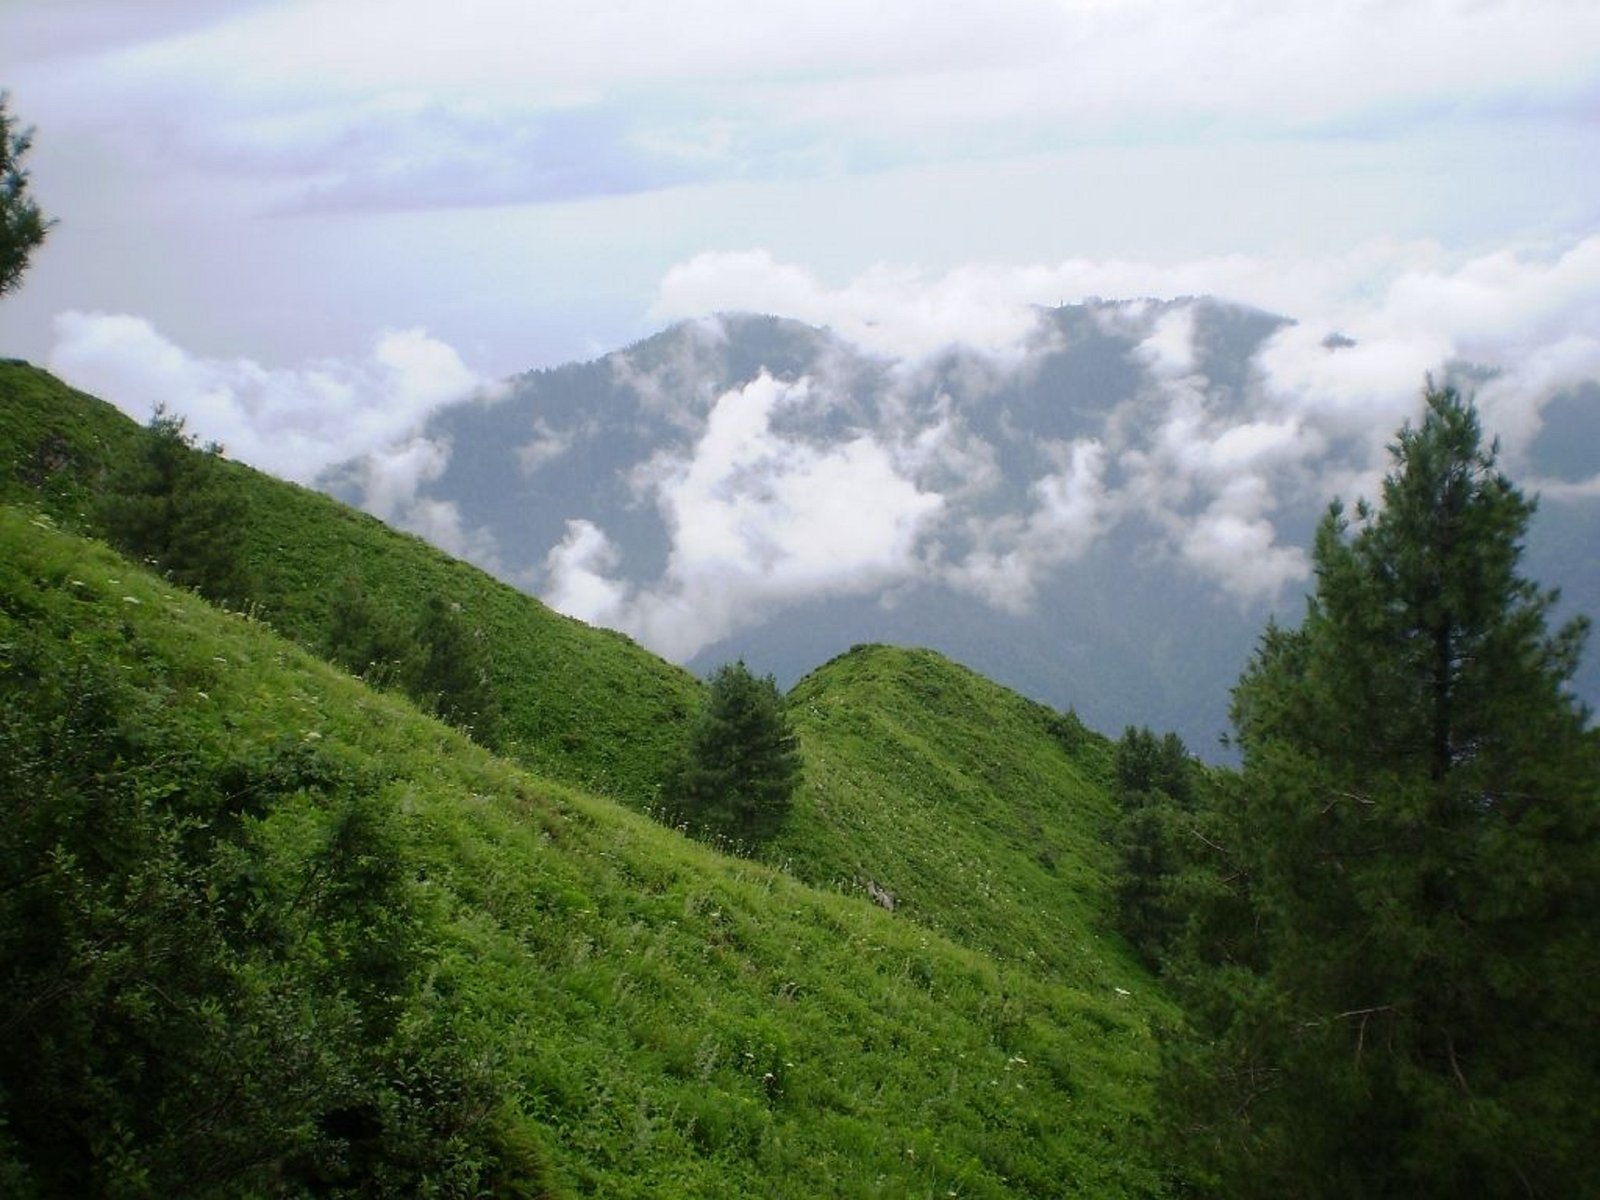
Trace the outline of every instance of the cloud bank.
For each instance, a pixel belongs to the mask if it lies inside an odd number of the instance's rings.
[[[1479,401],[1514,465],[1538,434],[1542,405],[1560,391],[1600,374],[1600,234],[1556,248],[1449,254],[1433,243],[1376,242],[1324,257],[1238,255],[1175,263],[1076,259],[1048,265],[973,265],[937,276],[880,266],[832,286],[804,267],[778,261],[766,251],[704,253],[672,269],[664,276],[651,311],[664,320],[723,310],[769,311],[829,327],[871,352],[913,360],[954,345],[997,357],[1019,352],[1036,333],[1034,308],[1100,298],[1209,296],[1291,317],[1296,323],[1278,334],[1257,359],[1261,379],[1252,399],[1267,413],[1309,416],[1328,435],[1386,438],[1413,407],[1422,376],[1461,361],[1491,366],[1499,373],[1478,388]],[[1158,376],[1176,383],[1193,368],[1187,316],[1178,311],[1142,345],[1141,357]],[[1347,343],[1330,353],[1330,337]]]
[[[699,254],[664,275],[653,311],[689,323],[642,365],[626,353],[611,356],[611,381],[668,434],[626,477],[635,501],[654,510],[668,539],[661,571],[642,578],[596,514],[574,514],[561,538],[527,562],[508,562],[488,531],[469,527],[437,486],[450,462],[450,443],[425,431],[429,415],[468,398],[496,394],[449,346],[416,329],[379,334],[361,356],[279,368],[190,354],[138,317],[70,312],[59,317],[52,368],[141,418],[162,401],[240,458],[305,483],[340,465],[342,483],[367,509],[505,577],[533,583],[558,610],[624,631],[679,661],[797,604],[833,597],[891,597],[914,587],[954,588],[1006,614],[1029,613],[1069,567],[1105,547],[1170,565],[1244,607],[1280,603],[1310,578],[1304,530],[1330,497],[1376,496],[1394,429],[1416,414],[1425,373],[1466,379],[1512,473],[1559,505],[1600,499],[1600,447],[1585,468],[1545,481],[1529,475],[1549,403],[1600,395],[1600,235],[1544,251],[1448,254],[1432,244],[1376,243],[1347,256],[1307,259],[1233,257],[1167,264],[1082,259],[1023,267],[979,263],[940,275],[880,266],[839,283],[764,250]],[[1045,435],[984,397],[1024,395],[1040,363],[1068,338],[1102,337],[1138,381],[1116,405],[1084,408],[1072,430]],[[830,328],[800,379],[758,378],[721,390],[710,381],[733,336],[717,309],[778,313]],[[532,485],[583,442],[607,434],[594,413],[561,425],[552,413],[534,413],[515,454],[518,476]],[[1216,319],[1199,292],[1297,318],[1277,324],[1257,312],[1263,338],[1239,374],[1212,374]],[[1108,295],[1158,298],[1086,304],[1088,327],[1063,324],[1053,306]]]
[[[782,434],[774,429],[774,417],[789,409],[828,402],[808,381],[785,385],[766,375],[716,398],[702,434],[687,456],[664,455],[646,465],[642,486],[664,516],[673,543],[662,578],[646,588],[629,587],[607,575],[619,565],[617,552],[600,529],[586,520],[570,521],[565,539],[548,555],[546,601],[572,616],[627,631],[670,658],[683,659],[778,607],[826,596],[878,591],[916,573],[919,536],[937,519],[944,502],[900,473],[888,448],[865,432],[823,448]]]
[[[374,337],[364,357],[324,360],[292,368],[268,367],[248,359],[220,359],[193,355],[162,335],[149,321],[130,315],[67,311],[57,316],[49,369],[71,385],[104,398],[137,420],[145,421],[158,406],[185,419],[187,431],[203,442],[220,444],[229,456],[285,479],[309,485],[333,467],[350,463],[366,509],[383,519],[414,531],[450,552],[482,562],[496,561],[492,539],[464,527],[454,504],[419,497],[419,491],[445,470],[450,448],[419,436],[429,415],[448,405],[499,394],[501,385],[483,379],[466,366],[454,349],[418,329],[386,331]]]
[[[697,443],[649,464],[640,492],[662,512],[672,541],[666,572],[655,582],[625,582],[626,566],[597,523],[578,519],[546,560],[547,600],[568,613],[625,630],[678,659],[817,595],[879,595],[910,586],[946,586],[973,594],[1003,613],[1029,612],[1052,577],[1114,536],[1143,556],[1166,560],[1244,605],[1276,603],[1310,579],[1309,553],[1296,539],[1331,497],[1376,496],[1395,428],[1416,415],[1425,374],[1464,377],[1514,473],[1526,472],[1547,403],[1600,376],[1600,236],[1553,252],[1450,258],[1431,245],[1365,246],[1357,262],[1238,259],[1175,266],[1083,261],[1024,268],[977,266],[934,278],[879,267],[837,286],[763,251],[698,255],[665,276],[654,309],[662,317],[749,308],[821,324],[889,368],[867,412],[828,368],[791,386],[765,378],[717,398]],[[1103,329],[1123,337],[1144,381],[1131,401],[1095,415],[1086,434],[1032,445],[1036,467],[998,512],[1005,433],[974,436],[961,405],[937,389],[935,363],[1003,384],[1008,372],[1025,372],[1057,335],[1038,302],[1140,292],[1168,297],[1208,290],[1263,307],[1292,296],[1302,310],[1259,345],[1239,382],[1209,378],[1199,302],[1091,305]],[[783,411],[833,403],[851,414],[847,430],[820,444],[777,432]],[[1545,482],[1550,501],[1577,504],[1600,494],[1600,447],[1590,476]],[[692,393],[693,361],[676,364],[675,385]],[[638,379],[641,397],[651,398],[660,380]]]

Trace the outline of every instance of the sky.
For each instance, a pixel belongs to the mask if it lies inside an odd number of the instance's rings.
[[[1204,424],[1210,453],[1269,437],[1276,421],[1302,457],[1351,428],[1389,431],[1415,401],[1423,374],[1463,357],[1501,369],[1484,411],[1514,456],[1537,436],[1549,397],[1600,375],[1600,7],[1591,0],[991,0],[987,3],[667,0],[0,0],[0,80],[17,120],[36,127],[31,191],[57,224],[20,291],[0,300],[0,354],[30,358],[141,417],[162,400],[235,455],[297,480],[364,454],[404,455],[428,414],[522,370],[601,355],[679,319],[749,309],[825,324],[867,350],[912,363],[954,343],[1003,358],[1028,335],[1034,307],[1086,299],[1215,295],[1297,319],[1261,353],[1262,405],[1225,429],[1179,396],[1138,454]],[[1180,393],[1189,355],[1181,331],[1147,351]],[[1600,495],[1600,447],[1593,472],[1558,482],[1576,496]],[[1080,475],[1090,477],[1105,446],[1081,448]],[[1330,333],[1355,340],[1350,353],[1324,353]]]

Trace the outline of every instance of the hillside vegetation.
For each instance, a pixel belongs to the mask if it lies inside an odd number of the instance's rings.
[[[609,802],[526,775],[392,697],[375,693],[244,618],[221,613],[91,544],[44,527],[43,517],[9,509],[0,520],[5,570],[0,602],[9,675],[22,639],[67,656],[89,646],[100,669],[122,672],[132,688],[115,720],[138,720],[152,759],[125,758],[119,770],[156,772],[155,802],[198,822],[209,848],[191,854],[181,885],[225,927],[232,918],[227,881],[243,874],[281,897],[301,897],[314,879],[332,792],[326,773],[369,802],[378,840],[390,842],[406,871],[388,884],[417,916],[416,967],[396,1001],[407,1018],[448,1030],[475,1070],[491,1072],[506,1112],[531,1125],[558,1193],[609,1195],[1145,1195],[1156,1180],[1137,1150],[1152,1065],[1145,998],[1119,994],[1109,974],[1064,984],[994,961],[861,901],[810,888],[771,868],[722,856]],[[239,797],[214,782],[223,764],[264,760],[315,761],[239,815]],[[162,1014],[160,1029],[213,1021],[203,986]],[[316,978],[334,965],[300,948],[276,969]],[[88,1020],[111,1020],[125,996],[116,990]],[[182,743],[182,760],[158,763],[160,747]],[[84,1139],[115,1136],[85,1115]],[[326,1111],[305,1118],[330,1139]],[[242,869],[236,856],[260,856],[259,869]],[[27,928],[7,921],[7,936],[27,939]],[[96,1070],[140,1074],[126,1061]],[[261,1167],[257,1186],[283,1182]],[[64,973],[81,970],[62,946]],[[195,796],[224,811],[196,811]]]
[[[1149,1024],[1166,1011],[1131,956],[1102,928],[1106,745],[1069,719],[1015,697],[934,655],[861,648],[814,674],[792,698],[807,778],[788,827],[758,862],[723,855],[629,809],[650,807],[700,685],[623,639],[563,619],[485,576],[322,497],[227,463],[250,504],[249,569],[264,598],[248,615],[224,613],[92,540],[99,489],[146,433],[106,406],[22,365],[0,366],[6,506],[0,513],[0,633],[8,757],[0,932],[6,966],[0,1182],[9,1194],[732,1196],[1144,1196],[1163,1190],[1147,1134],[1156,1055]],[[488,628],[512,762],[315,657],[331,581],[353,571],[378,598],[441,591]],[[865,897],[867,879],[899,898],[892,914]]]
[[[308,647],[319,648],[330,625],[330,605],[342,581],[349,579],[401,610],[434,595],[455,606],[491,645],[493,682],[505,721],[505,752],[553,777],[642,804],[649,799],[677,748],[684,723],[698,701],[700,686],[692,677],[616,634],[583,626],[478,570],[321,494],[270,477],[242,465],[223,462],[229,485],[247,509],[243,558],[254,583],[252,611],[278,631]],[[14,361],[0,363],[0,498],[38,503],[64,526],[99,535],[98,504],[116,467],[137,452],[151,433],[104,402],[68,387],[42,370]]]
[[[790,692],[792,718],[801,736],[806,768],[804,785],[787,825],[769,852],[806,880],[865,893],[869,883],[893,897],[895,912],[983,952],[1057,978],[1080,981],[1111,979],[1135,987],[1122,946],[1107,946],[1110,856],[1104,837],[1113,815],[1107,789],[1112,745],[1073,718],[1028,700],[930,651],[861,645],[810,674]]]

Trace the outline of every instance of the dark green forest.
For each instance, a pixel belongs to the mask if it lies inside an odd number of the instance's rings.
[[[1552,594],[1521,574],[1520,549],[1537,507],[1500,470],[1468,397],[1430,383],[1421,419],[1397,432],[1381,495],[1328,511],[1315,540],[1316,585],[1300,624],[1267,627],[1232,691],[1237,767],[1203,766],[1175,736],[1135,727],[1113,741],[927,651],[862,646],[821,666],[786,695],[738,662],[699,682],[617,635],[590,629],[374,520],[229,461],[163,412],[143,428],[31,367],[0,364],[0,970],[0,1192],[25,1196],[1575,1196],[1590,1192],[1587,1152],[1600,1141],[1600,1037],[1584,978],[1596,958],[1600,740],[1568,689],[1588,628],[1551,623]]]

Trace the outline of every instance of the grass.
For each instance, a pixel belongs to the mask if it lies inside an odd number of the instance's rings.
[[[931,652],[861,646],[810,674],[790,694],[806,775],[788,825],[757,861],[727,856],[648,819],[702,685],[623,638],[556,615],[534,599],[326,497],[229,464],[252,512],[248,558],[261,592],[250,616],[221,613],[93,542],[98,497],[117,461],[138,449],[144,431],[110,407],[25,364],[0,363],[0,620],[28,622],[122,656],[194,747],[194,763],[246,760],[286,741],[311,745],[367,781],[402,833],[433,923],[429,1002],[449,1008],[512,1086],[506,1101],[534,1123],[563,1195],[609,1196],[1139,1196],[1160,1192],[1160,1169],[1145,1138],[1155,1053],[1148,1026],[1170,1010],[1107,923],[1107,741]],[[374,691],[317,658],[333,582],[348,575],[396,606],[439,593],[488,632],[508,744],[498,759],[392,694]],[[892,914],[867,898],[868,882],[895,895]]]
[[[572,1196],[901,1196],[1146,1195],[1158,1184],[1141,1142],[1153,1065],[1150,996],[1115,991],[1119,970],[1067,979],[986,953],[869,903],[691,842],[610,800],[567,787],[492,756],[396,697],[373,692],[246,617],[221,613],[90,542],[60,532],[37,510],[0,513],[7,616],[103,641],[160,678],[164,707],[186,726],[197,762],[235,757],[288,737],[315,741],[324,753],[373,778],[439,915],[433,988],[438,1003],[456,1006],[520,1089],[510,1100],[539,1127],[561,1189]],[[850,771],[836,750],[828,770]]]
[[[1112,750],[1106,739],[1083,728],[1074,718],[1030,701],[930,651],[860,645],[809,675],[791,691],[791,711],[802,740],[807,775],[791,821],[770,853],[807,881],[865,894],[868,879],[895,896],[895,913],[975,949],[1054,979],[1149,992],[1151,983],[1109,929],[1107,874],[1112,862],[1103,834],[1113,815],[1106,786]]]
[[[338,580],[350,575],[406,612],[431,593],[459,605],[468,621],[484,630],[492,644],[494,684],[505,721],[506,753],[548,775],[642,805],[648,804],[682,741],[685,723],[701,695],[699,682],[618,634],[597,630],[554,612],[536,600],[472,567],[319,493],[278,480],[239,464],[228,464],[233,485],[245,496],[250,514],[246,557],[257,588],[255,613],[282,634],[315,650],[328,626],[330,597]],[[66,528],[97,533],[96,503],[114,463],[136,451],[146,432],[103,401],[70,388],[37,367],[0,361],[0,498],[39,505]]]

